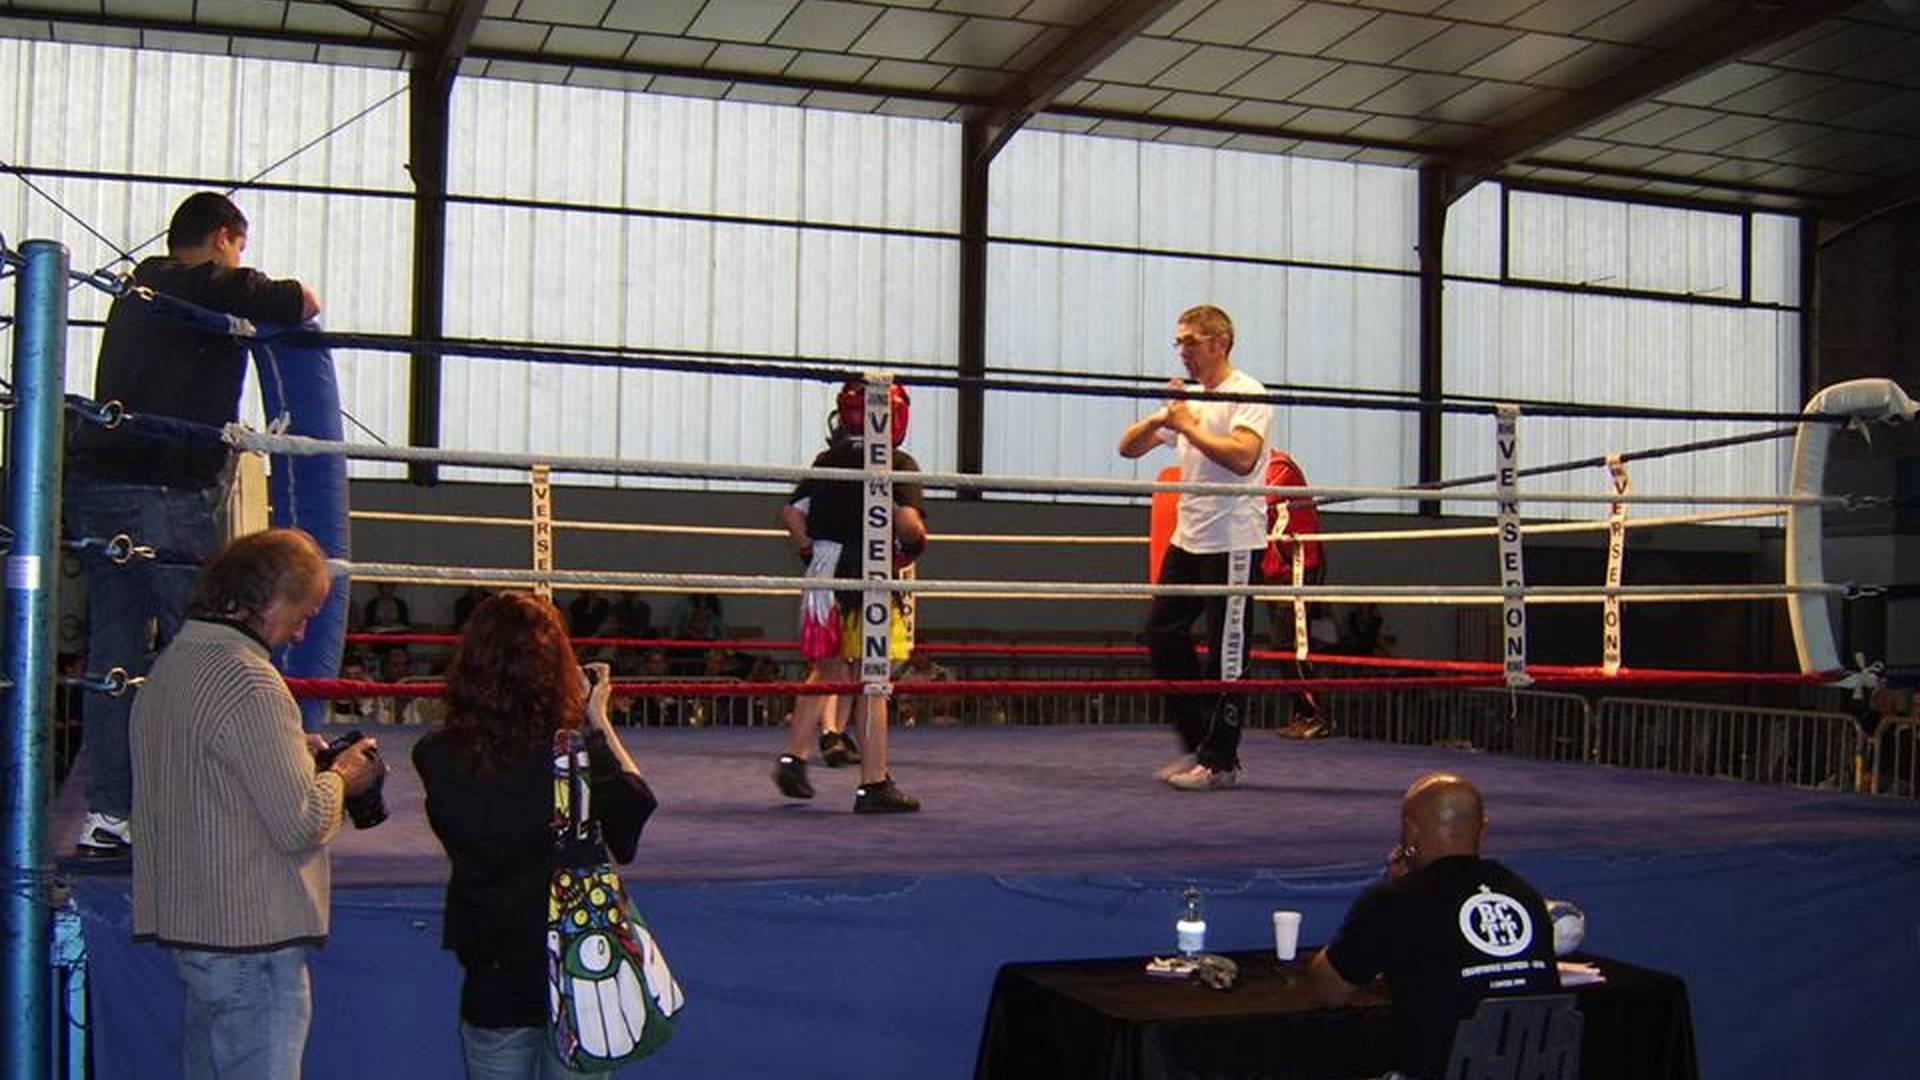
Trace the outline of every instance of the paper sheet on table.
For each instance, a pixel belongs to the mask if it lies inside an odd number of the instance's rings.
[[[1560,984],[1564,987],[1572,987],[1604,983],[1606,981],[1603,973],[1594,964],[1567,961],[1563,960],[1558,962]]]

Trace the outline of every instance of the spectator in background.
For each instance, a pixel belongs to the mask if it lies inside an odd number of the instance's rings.
[[[476,585],[469,585],[456,600],[453,608],[454,628],[458,630],[464,628],[478,604],[486,599],[490,593]]]
[[[387,724],[404,724],[420,722],[419,711],[417,707],[418,699],[409,697],[388,696],[380,698],[376,713],[379,722]],[[380,681],[398,684],[409,681],[413,674],[412,658],[406,646],[396,644],[390,646],[384,651]]]
[[[332,722],[351,725],[366,720],[378,722],[379,705],[375,699],[356,698],[352,699],[337,699],[332,702]],[[339,676],[342,681],[368,681],[369,675],[364,660],[360,654],[350,651],[343,655]]]
[[[380,582],[375,584],[375,594],[364,606],[362,624],[366,630],[403,630],[412,627],[408,603],[397,594],[395,583]]]
[[[704,651],[702,677],[716,679],[737,680],[743,675],[742,658],[739,654],[717,647]]]
[[[651,606],[635,593],[623,593],[613,604],[609,620],[609,632],[615,636],[644,638],[653,636],[655,631],[651,621]]]
[[[611,722],[618,726],[630,726],[636,722],[636,700],[631,694],[616,693],[609,700],[609,715]]]
[[[654,637],[656,632],[651,622],[651,606],[634,592],[620,593],[612,604],[604,633],[611,637],[642,640]],[[640,669],[644,658],[633,645],[615,646],[613,653],[613,661],[617,674],[632,674]]]
[[[611,612],[611,603],[593,590],[581,590],[568,606],[568,631],[575,639],[598,636],[608,623]]]
[[[1397,639],[1384,632],[1384,618],[1376,602],[1366,602],[1356,606],[1348,612],[1345,650],[1353,655],[1366,656],[1391,655],[1391,649]]]
[[[738,725],[747,723],[750,713],[748,700],[744,694],[732,694],[706,699],[706,707],[696,706],[696,712],[702,714],[706,722],[715,724]],[[741,656],[721,648],[712,648],[703,653],[702,679],[720,682],[738,682],[741,676]]]
[[[959,722],[955,712],[958,703],[956,698],[943,695],[908,694],[900,697],[900,710],[905,726],[914,726],[924,721],[931,726],[949,726]],[[950,682],[954,677],[951,671],[936,661],[923,649],[916,648],[895,678],[895,682]]]
[[[383,652],[381,677],[383,681],[394,683],[402,682],[412,675],[412,665],[410,652],[406,646],[396,644],[389,647]]]
[[[1335,652],[1343,650],[1344,644],[1341,638],[1339,625],[1325,604],[1316,603],[1309,606],[1309,639],[1311,652]]]
[[[756,690],[751,699],[751,723],[758,725],[769,725],[781,720],[793,706],[791,696],[770,697]],[[777,683],[782,681],[783,675],[779,662],[768,655],[762,654],[754,658],[746,675],[746,681],[750,683]]]
[[[636,695],[629,717],[631,724],[649,726],[672,726],[681,723],[681,699],[653,694]],[[658,647],[647,650],[637,680],[659,682],[670,681],[674,676],[666,651]]]
[[[726,637],[726,626],[724,621],[722,600],[715,594],[690,594],[676,602],[670,616],[669,637],[680,640],[718,640]]]
[[[714,641],[726,637],[726,628],[721,616],[721,600],[710,594],[692,594],[677,602],[671,614],[670,638],[680,641]],[[698,650],[676,650],[671,656],[670,666],[675,675],[686,677],[701,675],[705,664]]]

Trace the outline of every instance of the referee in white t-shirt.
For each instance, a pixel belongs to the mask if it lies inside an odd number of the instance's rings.
[[[1188,376],[1205,392],[1233,399],[1177,398],[1125,430],[1118,447],[1122,456],[1136,459],[1161,444],[1175,448],[1182,481],[1247,485],[1247,495],[1180,495],[1176,528],[1160,568],[1161,584],[1253,584],[1259,580],[1259,558],[1267,543],[1264,499],[1260,490],[1272,407],[1247,397],[1265,397],[1265,386],[1230,363],[1235,334],[1230,317],[1216,306],[1204,305],[1187,309],[1178,319],[1174,343]],[[1157,596],[1145,627],[1154,675],[1163,679],[1239,679],[1246,669],[1253,604],[1249,597]],[[1171,695],[1166,703],[1186,754],[1160,769],[1158,778],[1178,789],[1200,791],[1232,787],[1238,779],[1242,695]],[[1192,640],[1192,627],[1205,614],[1210,648],[1204,674]],[[1191,392],[1185,378],[1168,383],[1175,392]]]

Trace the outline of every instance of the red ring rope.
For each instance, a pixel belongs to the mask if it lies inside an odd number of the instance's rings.
[[[1505,686],[1499,665],[1485,664],[1490,673],[1437,676],[1283,679],[1204,680],[1104,679],[906,681],[891,684],[894,696],[982,696],[1020,694],[1144,694],[1371,690]],[[1627,684],[1641,685],[1812,684],[1829,682],[1843,673],[1688,671],[1665,669],[1624,669],[1610,676],[1597,667],[1558,666],[1529,669],[1534,687]],[[861,693],[862,683],[614,681],[612,691],[620,696],[724,697]],[[331,699],[371,698],[436,698],[445,695],[444,683],[386,683],[356,680],[288,679],[286,684],[296,697]]]
[[[1828,682],[1842,673],[1759,672],[1622,667],[1617,675],[1607,676],[1599,666],[1538,664],[1526,669],[1537,684],[1550,679],[1561,685],[1613,682],[1678,685],[1691,682],[1704,685],[1743,681],[1792,684]],[[915,646],[930,655],[1077,657],[1145,656],[1148,650],[1138,645],[1083,645],[1007,642],[926,642]],[[1457,675],[1499,675],[1505,670],[1499,662],[1373,656],[1312,652],[1307,658],[1314,663],[1332,666],[1430,672]],[[778,652],[798,652],[800,642],[780,639],[680,639],[585,637],[572,639],[577,647],[623,647]],[[1245,690],[1318,690],[1324,681],[1336,684],[1333,688],[1363,689],[1360,679],[1307,680],[1281,679],[1277,680],[1246,680],[1224,685]],[[357,633],[348,635],[348,642],[380,642],[390,644],[456,644],[458,635]],[[1141,692],[1170,692],[1167,687],[1190,686],[1197,692],[1213,689],[1209,684],[1166,683],[1155,690],[1152,680],[1094,680],[1092,692],[1116,692],[1118,686]],[[1293,661],[1291,650],[1252,650],[1251,659],[1266,661]],[[1073,686],[1034,681],[1035,692],[1054,693],[1081,692]],[[1381,680],[1401,687],[1411,681],[1426,682],[1415,675]],[[753,683],[757,686],[783,688],[784,683]],[[634,685],[658,687],[670,684],[651,681]],[[768,692],[789,693],[785,688]],[[397,696],[384,691],[378,696]]]

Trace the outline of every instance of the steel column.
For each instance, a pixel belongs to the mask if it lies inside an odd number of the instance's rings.
[[[6,785],[5,837],[7,860],[4,979],[0,992],[13,1021],[6,1026],[4,1076],[23,1079],[51,1076],[50,1000],[52,907],[45,837],[51,783],[49,750],[54,663],[53,618],[57,570],[69,254],[64,244],[36,239],[23,244],[17,276],[12,376],[16,403],[9,432],[9,515],[14,543],[6,558],[7,620],[5,753],[11,782]]]

